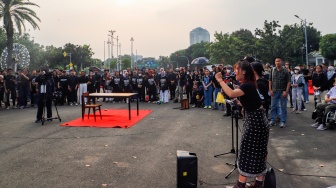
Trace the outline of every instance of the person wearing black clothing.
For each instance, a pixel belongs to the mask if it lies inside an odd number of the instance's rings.
[[[87,91],[90,93],[94,93],[96,88],[95,87],[96,80],[95,77],[94,73],[91,71],[90,71],[87,84]]]
[[[176,103],[182,99],[183,95],[186,91],[186,80],[187,82],[186,74],[184,68],[180,68],[180,72],[179,72],[177,77],[178,79],[178,83],[177,88],[175,92],[175,98],[174,103]]]
[[[70,105],[70,106],[75,105],[77,106],[78,105],[77,100],[77,91],[79,86],[78,82],[78,78],[75,74],[74,70],[71,70],[70,76],[68,78],[68,88],[70,97],[69,98],[70,100],[68,101]]]
[[[188,71],[186,75],[186,93],[188,101],[189,103],[190,101],[190,105],[192,103],[191,100],[192,102],[191,98],[192,98],[193,82],[192,78],[189,71]]]
[[[95,89],[94,87],[94,92],[99,93],[100,93],[100,84],[101,78],[102,76],[98,73],[98,69],[95,70],[94,79],[95,77],[94,85]],[[99,99],[96,100],[99,101]]]
[[[112,79],[111,83],[110,83],[113,89],[113,93],[121,93],[122,91],[123,82],[123,78],[120,76],[118,71],[115,71],[114,77]],[[119,98],[115,98],[114,101],[120,101],[120,99]]]
[[[256,80],[257,88],[257,90],[261,99],[263,106],[263,107],[265,110],[266,117],[268,117],[269,103],[268,86],[268,80],[264,79],[262,73],[264,71],[263,66],[260,62],[253,62],[251,65],[253,69]]]
[[[68,85],[69,87],[68,77],[65,70],[64,71],[63,69],[62,74],[59,78],[60,82],[59,83],[59,88],[62,92],[62,96],[60,101],[60,105],[64,105],[66,99],[68,100],[68,104],[70,105],[69,94]]]
[[[79,85],[79,92],[80,96],[79,101],[80,101],[80,105],[82,105],[82,94],[87,92],[88,90],[87,91],[87,86],[89,81],[88,77],[86,75],[85,71],[81,71],[81,75],[78,79]],[[85,98],[85,103],[87,103],[87,98]]]
[[[9,109],[10,105],[9,95],[11,96],[13,108],[17,108],[16,105],[16,78],[13,74],[13,70],[12,69],[8,69],[7,72],[8,73],[7,76],[5,76],[6,85],[8,93],[7,94],[7,109]]]
[[[131,81],[130,85],[131,83],[132,92],[134,93],[138,93],[138,89],[137,76],[137,71],[133,71],[133,73],[130,79]],[[133,99],[137,99],[135,98],[137,97],[133,98]]]
[[[58,88],[56,88],[59,84],[60,79],[58,73],[59,71],[57,67],[54,71],[53,69],[53,78],[55,86],[54,86],[56,90]]]
[[[316,67],[316,71],[312,76],[312,83],[315,93],[315,97],[319,99],[319,100],[321,103],[323,98],[324,100],[324,96],[321,96],[323,91],[324,91],[328,82],[327,76],[322,72],[322,67],[321,65],[317,65]]]
[[[137,86],[139,101],[143,101],[141,102],[145,101],[145,84],[144,86],[145,82],[144,77],[142,75],[141,71],[140,71],[137,77]]]
[[[214,99],[216,100],[218,93],[221,92],[221,87],[219,83],[217,81],[215,77],[213,77],[212,84],[213,82],[214,90]],[[213,110],[218,110],[218,104],[215,100],[214,102],[214,106]],[[215,74],[222,71],[217,67],[217,68],[214,70]],[[222,106],[222,110],[224,111],[224,104],[220,105]]]
[[[109,73],[109,69],[105,69],[103,75],[101,76],[100,83],[101,87],[102,85],[103,93],[106,93],[106,90],[105,92],[107,85],[106,84],[107,74]],[[105,102],[105,100],[107,99],[103,98],[103,102]],[[98,99],[97,100],[98,102]]]
[[[169,86],[168,85],[168,78],[165,71],[163,70],[162,69],[160,76],[159,86],[160,90],[160,104],[161,102],[163,103],[167,103],[169,102],[168,93]]]
[[[175,92],[177,84],[177,79],[176,81],[177,75],[172,68],[171,70],[170,68],[170,73],[167,75],[168,79],[169,88],[170,94],[170,100],[176,99],[175,98]]]
[[[124,77],[123,80],[123,84],[122,89],[124,93],[130,93],[132,92],[131,79],[128,73],[129,72],[126,72]]]
[[[308,89],[308,83],[311,78],[311,74],[309,70],[303,67],[305,66],[301,65],[300,64],[301,73],[303,74],[305,82],[304,85],[303,91],[304,101],[307,102],[309,101],[309,97],[307,96],[309,96]]]
[[[193,88],[192,99],[194,101],[194,105],[191,107],[203,107],[204,92],[200,90],[199,91],[199,86],[195,84],[194,86],[193,84]]]
[[[37,83],[35,81],[36,76],[37,78],[36,74],[37,74],[35,69],[34,71],[33,69],[32,74],[30,81],[30,90],[31,102],[31,106],[33,107],[37,107]]]
[[[21,105],[20,109],[27,108],[27,100],[30,100],[30,82],[31,76],[27,68],[26,68],[21,72],[19,73],[18,77],[18,81],[20,84],[19,90],[20,104]]]
[[[155,77],[153,76],[155,76],[153,72],[151,71],[149,71],[148,74],[148,78],[146,80],[146,84],[147,94],[149,97],[149,102],[148,100],[149,104],[151,102],[155,102],[157,99],[157,88],[156,90],[157,86],[156,79],[159,78],[160,80],[161,76],[161,73],[159,76]]]
[[[38,106],[36,118],[35,124],[41,122],[44,108],[46,107],[47,111],[47,121],[51,121],[52,115],[52,103],[55,86],[52,76],[48,76],[48,69],[46,68],[42,68],[39,70],[41,70],[40,74],[35,78],[35,82],[39,85],[37,85],[38,89]]]
[[[263,183],[264,177],[267,171],[266,166],[267,149],[269,134],[269,125],[268,127],[265,111],[262,107],[262,102],[256,88],[254,74],[249,62],[245,60],[241,61],[238,61],[235,66],[236,78],[241,84],[239,88],[233,90],[224,83],[221,72],[216,74],[216,79],[226,94],[236,102],[236,104],[243,107],[245,114],[244,128],[242,134],[238,155],[237,166],[239,173],[239,178],[234,188],[244,188],[248,177],[252,177],[256,178],[255,182],[249,187],[254,188],[259,188],[263,187]],[[240,101],[235,98],[239,97]]]

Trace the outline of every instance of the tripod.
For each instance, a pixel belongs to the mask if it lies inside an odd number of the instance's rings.
[[[43,100],[42,98],[43,104],[43,113],[41,121],[42,125],[44,125],[44,122],[48,120],[57,119],[61,122],[61,119],[59,115],[56,103],[56,99],[54,97],[53,100],[54,106],[56,110],[57,116],[58,117],[55,117],[45,118],[45,108],[47,108],[47,97],[48,97],[46,93],[43,93],[42,96]]]
[[[233,172],[233,171],[237,169],[238,152],[238,130],[239,132],[238,117],[239,111],[236,105],[234,104],[231,105],[234,107],[234,108],[232,112],[234,115],[235,122],[236,128],[236,150],[235,155],[236,153],[236,158],[234,164],[226,162],[228,163],[225,164],[229,165],[234,166],[232,170],[225,176],[226,180]],[[233,131],[233,126],[232,128],[232,133]],[[232,137],[233,139],[233,134]]]
[[[220,154],[215,155],[214,157],[217,157],[229,154],[235,154],[236,152],[234,146],[234,118],[235,118],[234,116],[235,106],[231,105],[231,112],[232,110],[231,117],[232,133],[232,149],[228,152]],[[227,102],[229,102],[228,99]],[[238,146],[237,149],[238,151]]]
[[[225,163],[228,165],[234,166],[232,170],[225,176],[226,179],[231,175],[233,171],[237,169],[238,151],[238,130],[239,132],[238,118],[239,112],[238,107],[236,102],[229,100],[225,100],[226,102],[227,103],[231,105],[232,113],[231,112],[232,126],[232,147],[231,151],[230,151],[226,153],[216,155],[213,157],[216,157],[228,154],[236,154],[236,158],[234,164],[230,163]],[[234,147],[234,121],[235,119],[236,131],[236,150]]]

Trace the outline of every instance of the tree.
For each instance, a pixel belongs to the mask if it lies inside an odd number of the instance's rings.
[[[32,9],[28,8],[28,6],[35,6],[40,7],[36,4],[28,1],[20,0],[1,0],[0,3],[0,18],[3,18],[4,27],[6,31],[7,40],[7,44],[6,44],[8,52],[7,61],[7,66],[13,68],[12,56],[13,46],[13,42],[14,30],[16,28],[21,35],[22,31],[22,26],[25,31],[25,21],[26,21],[31,24],[34,29],[38,28],[39,30],[39,27],[35,20],[41,21],[40,20]],[[14,29],[14,23],[15,27]]]
[[[321,53],[324,57],[329,59],[331,60],[335,60],[336,58],[336,34],[328,34],[324,36],[323,36],[321,40],[319,46],[320,44]]]

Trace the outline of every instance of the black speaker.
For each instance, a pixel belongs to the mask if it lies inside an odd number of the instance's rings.
[[[197,161],[197,157],[195,153],[191,153],[187,151],[183,151],[179,150],[177,152],[177,188],[195,188],[197,187],[198,167]]]

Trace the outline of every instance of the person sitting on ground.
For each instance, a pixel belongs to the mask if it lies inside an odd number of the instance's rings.
[[[204,92],[200,90],[198,85],[194,84],[193,87],[192,100],[194,101],[194,105],[191,107],[201,107],[203,106],[204,94],[203,94]]]
[[[334,85],[325,96],[325,103],[321,103],[317,105],[316,110],[317,118],[316,123],[313,124],[312,127],[317,128],[317,130],[325,130],[326,128],[326,115],[331,111],[336,110],[336,81],[334,81]]]

